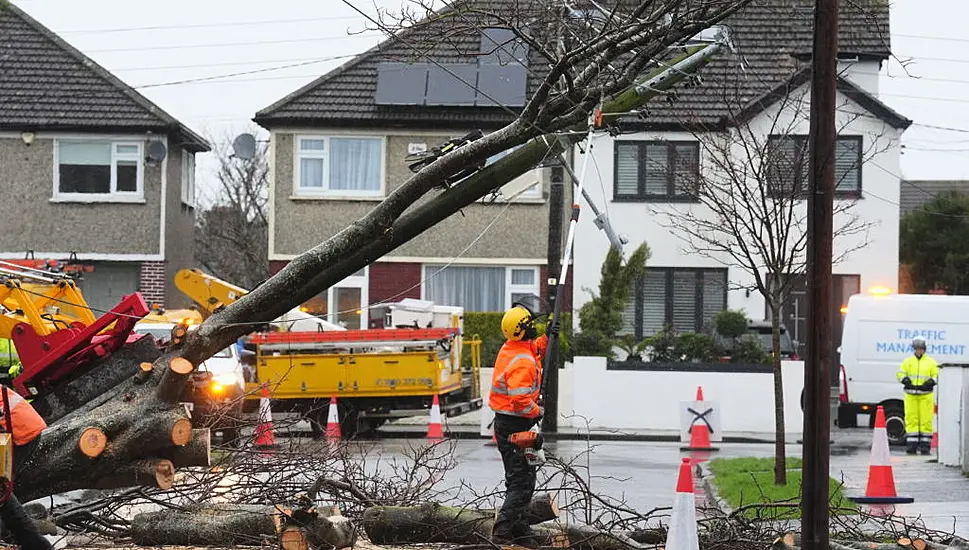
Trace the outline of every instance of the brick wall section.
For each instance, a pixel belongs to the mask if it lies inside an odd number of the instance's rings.
[[[371,305],[387,301],[397,302],[406,298],[421,299],[421,283],[422,265],[418,263],[377,262],[370,265],[369,270],[369,301]]]
[[[573,283],[573,266],[570,266],[569,272],[567,273],[564,299],[562,305],[562,311],[563,313],[572,311]],[[540,270],[540,288],[541,296],[544,300],[548,295],[548,270],[547,266],[542,266]]]
[[[145,300],[150,306],[157,303],[165,306],[166,274],[166,264],[163,260],[153,262],[142,262],[140,270],[140,279],[139,290]]]

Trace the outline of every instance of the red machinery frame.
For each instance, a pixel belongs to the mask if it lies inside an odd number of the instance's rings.
[[[20,323],[14,327],[12,338],[23,366],[22,372],[14,379],[13,384],[16,391],[26,398],[38,396],[53,383],[65,377],[80,367],[107,356],[116,351],[128,342],[134,341],[144,336],[131,334],[135,324],[150,311],[142,295],[138,292],[123,297],[120,303],[89,326],[79,322],[45,336],[39,335],[28,323]],[[113,323],[113,327],[103,334],[99,334]]]

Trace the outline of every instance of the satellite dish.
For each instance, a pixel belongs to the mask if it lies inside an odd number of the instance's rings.
[[[237,136],[233,142],[233,156],[245,160],[250,160],[255,156],[256,144],[256,139],[252,134],[244,133]]]
[[[153,140],[148,143],[147,154],[148,159],[153,162],[161,162],[167,157],[167,148],[163,142],[159,140]]]

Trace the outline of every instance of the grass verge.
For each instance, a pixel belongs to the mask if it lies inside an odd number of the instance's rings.
[[[801,472],[802,461],[798,458],[788,458],[786,462],[787,470],[787,484],[783,486],[774,485],[774,458],[733,458],[731,459],[715,459],[709,462],[709,468],[714,477],[711,481],[721,499],[734,510],[751,519],[799,519],[801,515],[800,505],[802,481]],[[857,506],[845,497],[841,489],[841,483],[829,477],[829,500],[832,514],[847,515],[857,514]]]

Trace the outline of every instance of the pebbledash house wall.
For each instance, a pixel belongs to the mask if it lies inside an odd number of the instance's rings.
[[[92,139],[145,140],[145,134],[118,134],[37,132],[35,141],[27,147],[18,134],[0,135],[0,178],[9,197],[19,198],[0,203],[0,259],[22,259],[30,250],[37,259],[67,260],[72,252],[76,252],[79,262],[92,266],[123,265],[137,274],[137,286],[130,291],[140,291],[148,304],[158,303],[170,308],[187,307],[192,302],[174,287],[174,275],[180,268],[195,267],[193,247],[194,225],[194,209],[182,199],[182,149],[173,138],[165,140],[169,153],[163,163],[143,163],[143,194],[140,198],[123,202],[97,199],[86,201],[54,199],[53,192],[55,161],[55,139],[66,137],[88,137]],[[166,199],[163,206],[162,197],[164,188]]]
[[[407,130],[366,132],[343,129],[314,128],[310,129],[273,129],[271,133],[271,152],[272,166],[270,214],[270,271],[275,274],[291,259],[340,231],[361,217],[413,175],[404,160],[412,143],[425,144],[429,148],[464,132]],[[490,203],[479,202],[468,206],[369,266],[367,270],[368,305],[408,298],[421,299],[423,266],[447,264],[453,261],[455,266],[539,267],[539,289],[543,299],[547,293],[547,255],[549,170],[527,172],[523,177],[542,177],[541,196],[531,199],[518,198],[511,206],[501,201]],[[379,137],[383,138],[383,196],[370,199],[325,198],[300,196],[295,184],[297,136],[348,136]],[[571,271],[563,305],[569,312],[572,302]],[[566,186],[566,207],[571,204],[570,186]],[[436,195],[436,190],[419,200],[418,204]],[[569,216],[565,211],[563,221],[567,225]]]

